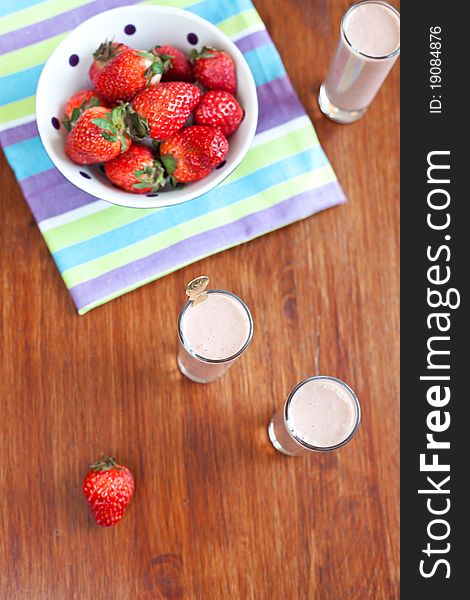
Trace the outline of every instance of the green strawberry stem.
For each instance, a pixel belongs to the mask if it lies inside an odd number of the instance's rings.
[[[122,103],[106,113],[106,117],[92,119],[91,122],[95,125],[100,128],[102,135],[107,141],[112,142],[121,141],[121,152],[126,152],[128,145],[126,135],[128,130],[126,121],[128,106],[126,103]]]
[[[160,157],[164,167],[168,175],[172,175],[176,168],[177,164],[177,160],[172,156],[168,154],[169,155],[164,155]]]
[[[171,185],[177,188],[182,187],[182,185],[176,178],[173,173],[176,169],[177,165],[177,160],[172,155],[168,154],[166,155],[160,155],[160,159],[166,172],[169,177]]]
[[[102,472],[110,470],[114,468],[119,470],[123,470],[116,462],[115,457],[103,456],[101,459],[94,463],[89,466],[90,470]]]
[[[71,114],[71,117],[69,118],[65,115],[62,122],[67,131],[69,132],[83,112],[89,108],[99,106],[100,102],[98,97],[93,96],[88,100],[84,100],[79,107],[74,108]]]
[[[150,188],[153,193],[165,185],[165,172],[161,164],[158,160],[155,159],[152,166],[146,166],[142,169],[135,171],[134,175],[139,182],[132,185],[136,189],[145,189]]]
[[[107,62],[116,56],[117,54],[116,50],[120,48],[124,44],[119,44],[115,47],[112,45],[114,44],[113,39],[111,41],[105,40],[105,42],[101,43],[97,50],[93,53],[93,57],[96,61],[104,63]]]
[[[220,52],[214,48],[210,46],[204,46],[201,51],[194,49],[190,51],[189,58],[192,63],[199,59],[212,59],[218,56],[213,52]]]
[[[129,133],[130,131],[131,136],[139,140],[142,140],[150,135],[150,130],[147,119],[141,116],[128,105],[125,120]]]
[[[160,75],[164,73],[171,67],[171,63],[169,59],[166,55],[161,56],[151,51],[141,51],[137,52],[138,56],[147,60],[151,63],[146,70],[144,74],[148,85],[150,85],[152,78],[156,75]]]

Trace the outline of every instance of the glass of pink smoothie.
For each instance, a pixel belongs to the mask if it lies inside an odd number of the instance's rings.
[[[209,383],[221,377],[246,350],[253,337],[253,321],[250,311],[244,302],[234,294],[223,290],[207,290],[207,297],[204,301],[196,303],[190,300],[185,303],[181,310],[178,321],[178,328],[179,346],[177,360],[180,371],[191,380],[200,383]]]
[[[320,88],[318,100],[321,111],[332,120],[342,123],[351,123],[361,118],[368,108],[400,53],[400,13],[396,8],[381,0],[364,0],[351,6],[342,18],[340,36],[335,55],[329,69],[326,79]]]
[[[275,448],[282,453],[289,456],[295,456],[315,452],[322,452],[334,450],[343,446],[351,440],[357,432],[361,418],[361,410],[357,396],[349,386],[341,380],[328,376],[315,376],[300,382],[292,391],[285,402],[272,417],[268,430],[270,440]]]

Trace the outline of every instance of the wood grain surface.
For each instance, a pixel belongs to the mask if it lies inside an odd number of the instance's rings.
[[[399,70],[396,65],[365,119],[346,127],[329,122],[318,111],[316,93],[334,49],[340,18],[349,3],[343,0],[255,0],[350,202],[188,267],[79,318],[3,155],[1,159],[1,317],[0,588],[1,600],[157,600],[161,599],[244,600],[394,600],[399,598],[399,400]],[[239,294],[251,307],[255,322],[255,339],[244,357],[223,380],[204,387],[183,379],[176,367],[176,318],[183,299],[184,284],[198,274],[209,273],[214,284]],[[318,343],[320,372],[342,378],[356,390],[363,406],[363,424],[353,443],[334,453],[288,459],[272,449],[265,430],[272,413],[299,380],[313,374]],[[102,452],[115,454],[135,475],[137,495],[119,526],[108,530],[94,525],[80,490],[87,465]]]

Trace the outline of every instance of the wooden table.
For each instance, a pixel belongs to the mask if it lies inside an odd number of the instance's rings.
[[[281,0],[256,2],[350,202],[186,268],[79,318],[12,175],[2,155],[1,234],[2,359],[0,363],[1,428],[0,597],[6,600],[140,600],[152,599],[250,600],[392,600],[398,598],[399,408],[398,400],[399,266],[399,70],[396,66],[367,116],[355,125],[339,126],[322,117],[316,103],[316,92],[334,48],[340,17],[349,0]],[[201,273],[209,273],[214,284],[240,294],[254,311],[255,338],[246,356],[222,381],[204,387],[183,379],[177,370],[175,325],[185,282]],[[358,393],[363,407],[363,425],[352,444],[334,453],[289,459],[275,452],[267,440],[266,426],[272,413],[299,380],[314,373],[315,353],[319,343],[319,371],[345,379]],[[123,522],[111,530],[93,524],[80,490],[87,464],[103,451],[114,454],[132,469],[136,480],[136,496]]]

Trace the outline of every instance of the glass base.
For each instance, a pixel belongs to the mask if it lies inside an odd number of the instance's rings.
[[[346,124],[352,123],[360,119],[364,115],[367,110],[367,107],[359,110],[348,110],[342,109],[334,105],[330,100],[327,95],[323,84],[322,83],[318,97],[318,104],[323,114],[332,120],[339,123]]]
[[[268,435],[271,442],[275,449],[286,456],[295,456],[295,455],[287,452],[282,446],[277,439],[275,435],[274,427],[274,423],[271,421],[268,427]]]
[[[214,379],[199,378],[194,376],[191,372],[186,369],[179,356],[177,356],[177,362],[179,369],[184,376],[192,381],[196,383],[205,384],[210,383],[214,381],[220,377],[212,378]]]

